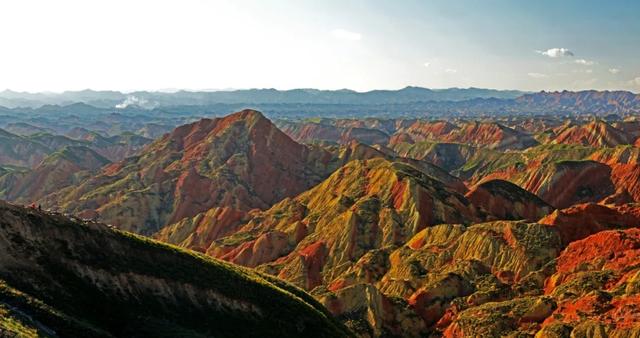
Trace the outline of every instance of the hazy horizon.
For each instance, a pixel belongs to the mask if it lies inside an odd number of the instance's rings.
[[[66,92],[80,92],[85,91],[106,92],[111,91],[127,94],[139,92],[173,93],[182,91],[187,92],[226,92],[256,90],[275,90],[279,91],[302,90],[335,91],[351,91],[357,93],[365,93],[373,91],[397,91],[412,87],[425,89],[435,91],[441,91],[458,89],[461,90],[468,90],[475,89],[482,90],[511,91],[536,92],[514,89],[502,89],[482,87],[445,87],[441,88],[406,85],[406,86],[394,88],[375,88],[364,90],[359,90],[348,88],[330,88],[326,89],[309,87],[305,88],[300,87],[288,88],[260,87],[234,88],[170,88],[148,89],[119,90],[115,89],[102,89],[86,88],[74,90],[50,91],[51,90],[41,91],[21,91],[10,88],[3,88],[0,92],[8,92],[34,94],[62,94]]]
[[[22,91],[5,88],[0,90],[0,94],[4,92],[10,92],[22,94],[31,94],[58,95],[71,92],[81,92],[85,91],[102,92],[118,92],[124,94],[132,94],[137,92],[160,93],[168,94],[180,92],[198,92],[202,93],[209,92],[228,92],[258,90],[275,90],[279,91],[304,90],[333,91],[337,91],[346,90],[361,94],[376,91],[399,91],[411,87],[416,87],[433,91],[460,90],[470,90],[475,89],[479,90],[508,91],[527,93],[550,92],[549,93],[567,91],[571,92],[590,91],[610,91],[608,92],[622,91],[629,92],[640,95],[640,90],[616,89],[580,89],[576,90],[562,89],[545,90],[545,89],[536,90],[504,89],[481,87],[456,87],[434,88],[408,85],[400,88],[376,88],[365,90],[358,90],[347,88],[324,89],[318,88],[289,88],[285,89],[277,88],[236,88],[208,89],[172,88],[120,90],[114,89],[99,89],[88,88],[73,90],[51,91]]]

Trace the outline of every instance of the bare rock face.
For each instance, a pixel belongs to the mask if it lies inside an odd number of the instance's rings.
[[[285,200],[266,212],[254,214],[254,218],[232,235],[214,241],[208,253],[270,273],[309,290],[335,315],[362,336],[418,336],[443,331],[466,309],[493,301],[503,301],[514,297],[513,288],[532,279],[542,288],[544,279],[537,274],[560,253],[561,247],[560,237],[555,229],[540,224],[519,222],[493,222],[469,226],[445,224],[437,225],[439,214],[421,214],[428,210],[438,210],[445,206],[437,204],[440,199],[448,200],[449,207],[458,199],[458,208],[447,213],[478,217],[463,196],[449,190],[441,183],[432,182],[407,167],[381,159],[352,162],[318,186],[294,199]],[[420,202],[426,200],[436,207],[420,209]],[[357,177],[362,185],[344,184]]]
[[[526,133],[522,133],[498,123],[472,122],[461,123],[458,125],[444,121],[426,122],[418,121],[408,127],[401,129],[393,135],[389,143],[392,145],[398,145],[402,143],[407,143],[411,144],[426,141],[450,143],[458,143],[482,146],[492,149],[524,149],[536,145],[537,141],[532,137]]]
[[[629,144],[633,144],[633,137],[625,132],[614,127],[603,121],[594,121],[587,124],[567,124],[557,128],[553,131],[556,135],[552,141],[553,143],[564,144],[577,144],[598,147],[614,147],[618,145]]]
[[[452,301],[457,298],[467,296],[473,293],[474,289],[473,285],[461,275],[451,273],[445,275],[441,278],[426,285],[417,290],[408,298],[408,302],[413,309],[418,313],[426,324],[431,326],[441,319]]]
[[[153,236],[158,240],[205,253],[211,242],[234,232],[237,228],[247,217],[247,213],[227,207],[221,208],[214,208],[190,218],[186,218],[172,225],[165,227]]]
[[[518,220],[522,219],[534,221],[550,213],[554,208],[535,195],[525,190],[510,182],[501,180],[490,180],[479,184],[472,188],[466,195],[467,199],[473,204],[482,208],[489,214],[498,219],[509,220]]]
[[[552,314],[557,305],[553,299],[549,297],[524,297],[508,301],[488,303],[468,309],[460,313],[454,321],[447,328],[443,333],[443,337],[460,337],[483,336],[493,337],[525,335],[534,335],[540,329],[540,324],[546,318]]]
[[[274,273],[288,280],[296,279],[299,286],[317,285],[315,274],[316,263],[320,262],[323,279],[331,279],[345,271],[353,261],[357,260],[370,250],[390,245],[399,245],[423,228],[433,224],[467,222],[478,219],[479,215],[475,209],[464,197],[442,183],[422,173],[414,167],[400,163],[394,163],[381,158],[364,161],[353,161],[340,169],[321,184],[294,199],[285,200],[264,212],[255,214],[254,218],[232,235],[212,243],[209,252],[234,262],[240,262],[248,251],[265,253],[267,258],[254,258],[253,262],[267,263],[273,260],[272,255],[282,256],[271,268]],[[257,249],[262,238],[270,243],[266,251]],[[287,246],[272,242],[277,238],[287,238]],[[297,273],[304,272],[302,276]]]
[[[320,120],[308,123],[279,122],[287,132],[283,134],[258,112],[247,110],[219,119],[207,119],[178,128],[148,146],[140,155],[105,166],[98,174],[45,197],[45,201],[88,217],[99,217],[128,230],[152,235],[157,239],[252,269],[269,284],[283,280],[310,292],[329,312],[361,337],[503,337],[538,337],[629,336],[638,335],[640,279],[637,230],[640,225],[640,177],[640,150],[625,143],[638,135],[635,125],[531,120],[510,117],[491,121]],[[85,277],[126,289],[132,287],[91,271]],[[285,289],[312,303],[293,289]],[[17,187],[13,179],[4,186]],[[304,146],[290,138],[311,143]],[[142,276],[135,281],[146,286]],[[173,289],[163,286],[163,295]]]
[[[251,238],[252,244],[245,243],[242,250],[238,249],[232,250],[229,245],[213,246],[211,250],[207,249],[213,242],[238,230],[238,226],[247,223],[253,218],[261,218],[268,213],[261,214],[256,210],[245,212],[217,208],[213,209],[183,220],[164,228],[153,236],[156,238],[174,244],[204,252],[219,257],[225,257],[233,261],[233,257],[242,251],[244,256],[254,245],[255,235],[247,236],[243,239]],[[448,191],[464,193],[468,190],[461,180],[449,174],[444,170],[428,162],[400,157],[380,151],[370,146],[354,141],[348,145],[336,148],[328,148],[332,159],[329,166],[342,165],[352,166],[351,161],[397,161],[399,166],[406,162],[405,168],[415,167],[423,176],[428,177],[439,186],[444,185]],[[301,223],[295,223],[303,220],[307,211],[306,206],[296,200],[285,199],[277,205],[286,210],[281,212],[291,217],[280,217],[282,220],[297,224],[291,231],[296,233],[288,236],[292,238],[301,238],[307,235],[305,226]],[[351,176],[342,179],[341,186],[347,186],[351,183],[346,180],[358,180],[358,177]],[[313,194],[324,194],[324,190],[316,189]],[[252,262],[264,263],[270,260],[261,259]],[[293,243],[285,247],[290,251]],[[227,243],[235,243],[235,240],[225,241]],[[263,224],[271,224],[271,220]],[[218,216],[212,217],[213,213]]]
[[[441,139],[459,127],[447,121],[415,121],[414,123],[397,131],[391,138],[389,143],[392,145],[398,144],[404,142],[413,144],[417,142]]]
[[[251,211],[247,220],[230,234],[212,241],[207,254],[269,273],[313,292],[324,303],[331,304],[330,308],[337,317],[356,318],[350,324],[353,329],[366,335],[378,335],[386,332],[395,335],[420,334],[427,324],[407,302],[408,296],[384,291],[375,286],[389,270],[389,253],[393,247],[402,245],[421,231],[440,223],[470,223],[481,219],[484,215],[453,188],[411,165],[379,158],[365,160],[354,160],[339,169],[324,182],[293,199],[287,198],[265,211]],[[366,297],[370,300],[364,305],[352,302],[353,297]],[[373,311],[366,319],[360,316]],[[455,237],[455,234],[442,234],[446,237]]]
[[[404,143],[393,144],[392,149],[400,156],[423,160],[438,166],[448,171],[453,171],[460,168],[478,153],[478,149],[469,145],[456,143],[428,142],[421,142],[414,144]]]
[[[634,227],[640,226],[640,207],[634,205],[606,206],[592,203],[576,205],[566,209],[558,210],[551,214],[541,219],[539,223],[548,225],[556,228],[560,235],[564,244],[567,245],[574,241],[579,240],[601,231],[619,228]]]
[[[358,284],[333,292],[327,292],[319,295],[320,302],[339,319],[343,321],[360,336],[389,336],[422,337],[428,332],[424,323],[413,311],[406,306],[404,300],[388,298],[372,285],[366,284]]]
[[[518,132],[510,128],[498,123],[471,122],[463,124],[459,130],[456,130],[446,136],[443,141],[467,144],[481,145],[493,149],[525,149],[539,144],[533,137],[527,134]]]
[[[526,335],[539,337],[632,336],[639,332],[640,306],[638,302],[638,278],[640,274],[639,245],[640,233],[636,227],[625,230],[614,230],[598,232],[583,239],[574,241],[565,248],[555,260],[550,260],[546,266],[514,284],[513,293],[504,295],[506,299],[475,303],[479,299],[469,295],[466,302],[454,302],[437,325],[446,337],[464,337],[480,335],[495,336],[509,336]],[[537,284],[535,293],[542,291],[544,295],[526,296],[527,290],[533,283]],[[456,285],[450,282],[449,287]],[[524,295],[517,295],[524,291]]]
[[[389,139],[389,135],[381,129],[369,127],[362,124],[347,124],[345,120],[338,124],[332,124],[312,122],[278,122],[278,126],[289,136],[294,140],[301,143],[318,143],[325,142],[343,144],[348,144],[353,141],[355,141],[369,145],[378,144],[384,145],[388,143]]]
[[[544,321],[549,326],[565,325],[572,328],[572,335],[598,332],[607,336],[632,336],[640,333],[640,231],[637,227],[624,230],[603,231],[569,244],[558,258],[555,273],[546,281],[545,292],[558,300],[559,305],[555,313]]]
[[[497,179],[507,180],[536,195],[551,205],[556,208],[566,208],[578,203],[597,202],[614,193],[616,189],[611,177],[612,172],[611,167],[603,163],[586,160],[565,160],[545,163],[531,162],[527,164],[516,164],[511,167],[489,174],[482,180]]]
[[[146,147],[139,156],[130,158],[106,168],[98,175],[84,182],[79,187],[49,196],[45,201],[49,204],[71,212],[84,212],[91,209],[99,214],[101,219],[124,229],[149,235],[167,225],[208,210],[213,207],[228,208],[245,213],[254,208],[266,208],[285,197],[297,195],[325,177],[331,156],[328,152],[298,144],[281,132],[258,111],[246,110],[223,118],[202,120],[192,124],[179,127]]]

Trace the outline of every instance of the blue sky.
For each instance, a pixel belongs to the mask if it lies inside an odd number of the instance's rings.
[[[0,90],[52,91],[94,89],[137,90],[255,88],[276,88],[283,89],[307,87],[326,89],[349,88],[359,90],[382,88],[394,89],[410,85],[434,88],[457,87],[478,87],[531,90],[625,89],[640,93],[640,1],[523,1],[381,1],[242,1],[144,1],[23,0],[0,2]]]

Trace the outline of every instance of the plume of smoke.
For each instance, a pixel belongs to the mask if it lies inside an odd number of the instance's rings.
[[[129,95],[124,101],[120,103],[115,106],[116,109],[124,109],[128,107],[133,105],[148,109],[152,109],[158,106],[156,102],[152,102],[144,98],[131,95]]]

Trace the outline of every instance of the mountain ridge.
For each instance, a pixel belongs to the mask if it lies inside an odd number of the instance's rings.
[[[11,205],[0,201],[0,246],[3,252],[0,267],[0,308],[3,314],[12,314],[15,322],[32,325],[39,336],[95,336],[99,337],[134,336],[234,337],[295,336],[301,335],[323,337],[350,336],[349,332],[329,316],[322,306],[302,291],[274,278],[148,239],[113,229],[103,224],[76,221],[62,216]],[[0,325],[0,331],[4,331],[7,318],[3,315]]]

